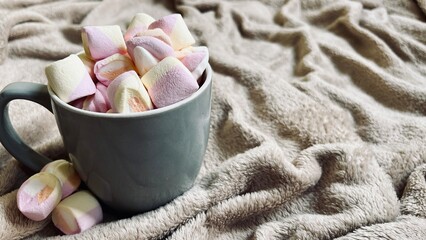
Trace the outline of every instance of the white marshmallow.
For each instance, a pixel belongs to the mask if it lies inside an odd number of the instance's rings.
[[[80,233],[88,229],[93,226],[102,221],[103,217],[103,213],[100,204],[94,196],[90,192],[86,191],[78,191],[61,201],[52,212],[52,220],[55,226],[65,234],[73,234]]]
[[[72,53],[71,55],[63,59],[50,64],[45,69],[45,73],[48,80],[48,84],[58,97],[67,103],[72,101],[95,93],[96,89],[95,85],[86,68],[86,67],[78,56]]]
[[[121,113],[140,112],[148,110],[153,109],[153,105],[149,96],[146,90],[139,77],[135,71],[129,71],[122,74],[115,79],[108,87],[107,91],[108,95],[113,111],[117,113]]]

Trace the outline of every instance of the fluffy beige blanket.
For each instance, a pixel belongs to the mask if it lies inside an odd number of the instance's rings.
[[[211,130],[208,148],[201,171],[193,188],[167,205],[152,211],[130,217],[119,216],[107,211],[104,222],[78,235],[63,237],[50,221],[33,222],[20,215],[16,205],[16,190],[30,174],[0,145],[0,239],[42,239],[50,237],[62,239],[362,239],[425,239],[426,232],[426,3],[422,0],[370,0],[348,1],[317,0],[313,1],[283,0],[241,1],[194,0],[156,1],[109,0],[105,1],[1,0],[0,5],[0,89],[12,82],[24,81],[46,83],[44,68],[47,64],[81,50],[80,26],[118,24],[123,30],[136,12],[145,12],[156,18],[175,12],[181,13],[198,43],[209,47],[214,75]],[[9,108],[15,128],[30,146],[53,159],[66,156],[53,115],[39,105],[25,101],[14,101]]]

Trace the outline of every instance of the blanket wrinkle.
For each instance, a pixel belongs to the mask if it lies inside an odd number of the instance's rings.
[[[66,56],[77,50],[74,49],[65,52],[61,48],[54,49],[50,49],[43,45],[37,49],[37,45],[33,44],[28,45],[32,47],[25,48],[26,44],[19,43],[20,48],[14,48],[14,44],[19,38],[23,41],[32,41],[31,37],[39,37],[36,42],[40,45],[39,40],[45,40],[42,42],[49,42],[49,32],[56,32],[58,28],[62,28],[69,29],[69,26],[62,27],[57,23],[70,21],[74,23],[81,21],[83,16],[98,3],[82,2],[71,2],[61,3],[49,2],[41,7],[35,3],[25,8],[13,11],[7,11],[1,14],[3,19],[0,25],[0,30],[2,30],[2,34],[0,38],[0,63],[4,61],[6,57],[8,49],[19,56],[29,55],[35,57],[51,59],[58,59]],[[62,11],[50,11],[51,8],[57,8],[57,4],[61,5]],[[54,54],[62,51],[64,53],[58,56],[54,56]],[[75,36],[80,31],[76,31],[73,35]],[[56,36],[53,39],[61,39]]]
[[[423,88],[419,88],[413,85],[405,83],[391,75],[379,69],[360,58],[349,58],[348,56],[350,53],[346,51],[334,49],[330,44],[324,44],[322,49],[329,55],[331,56],[333,61],[342,71],[351,76],[355,84],[357,85],[382,104],[400,111],[417,112],[421,114],[426,114],[425,104],[426,96]],[[373,79],[376,81],[370,81],[367,79]],[[351,65],[350,69],[346,66]]]
[[[281,151],[277,151],[271,147],[263,146],[256,149],[256,152],[261,156],[252,156],[255,158],[248,160],[244,159],[240,159],[229,162],[229,168],[226,172],[226,176],[222,171],[214,180],[217,185],[222,186],[218,192],[214,191],[211,198],[214,198],[222,192],[230,192],[223,188],[223,182],[234,183],[238,179],[239,185],[229,184],[225,187],[235,189],[231,192],[239,192],[239,196],[227,200],[209,209],[206,213],[208,220],[214,221],[221,220],[215,224],[224,224],[240,219],[249,217],[254,213],[251,209],[257,209],[257,211],[268,211],[297,196],[313,185],[318,181],[321,172],[315,160],[301,157],[295,160],[291,163],[282,158]],[[219,211],[224,216],[212,218],[210,215],[217,215]],[[268,202],[269,198],[277,199],[277,202]],[[259,177],[260,174],[268,172],[268,176]],[[214,186],[210,179],[209,187]],[[232,173],[237,175],[232,177]],[[222,181],[223,177],[227,178]],[[216,210],[218,208],[223,210]]]
[[[416,0],[419,7],[425,16],[426,16],[426,2],[421,0]]]
[[[15,9],[26,8],[35,5],[37,5],[45,3],[53,2],[55,0],[30,0],[32,1],[24,0],[17,0],[13,1],[6,1],[0,2],[0,6],[2,10],[11,10]]]
[[[347,145],[330,145],[331,151],[325,152],[320,146],[312,147],[305,151],[303,159],[320,159],[324,162],[334,161],[334,165],[327,164],[327,169],[323,169],[321,177],[315,187],[309,191],[312,195],[298,197],[289,200],[291,207],[282,205],[294,210],[296,206],[308,205],[310,210],[293,215],[282,216],[275,211],[265,212],[263,216],[257,216],[257,220],[251,219],[245,221],[250,222],[264,223],[257,227],[252,239],[281,239],[293,236],[298,239],[333,238],[333,234],[344,225],[351,225],[352,229],[357,227],[352,223],[365,221],[365,225],[371,222],[393,219],[399,212],[398,202],[393,191],[383,191],[379,189],[391,189],[389,177],[385,174],[375,172],[376,161],[365,160],[357,151],[365,151],[361,147],[357,148]],[[224,202],[210,209],[207,213],[199,215],[200,221],[206,222],[205,230],[196,232],[209,235],[218,234],[215,238],[228,239],[218,230],[231,226],[238,225],[234,222],[225,222],[234,214],[238,216],[239,221],[253,216],[242,216],[241,214],[254,211],[236,211],[242,205],[254,209],[258,209],[257,203],[262,201],[252,201],[255,195],[248,194]],[[375,179],[379,174],[383,185],[377,186],[377,182],[371,184],[371,179]],[[352,184],[350,195],[348,193],[348,187],[344,184],[346,181]],[[355,182],[371,185],[367,190],[364,185],[353,185]],[[368,212],[372,207],[380,211],[376,212]],[[348,149],[352,149],[353,154],[347,154]],[[336,231],[329,231],[330,226],[334,227]],[[241,205],[245,198],[249,201]],[[184,231],[185,225],[178,232]],[[260,198],[266,195],[256,195]],[[318,190],[316,194],[311,193]],[[340,198],[337,202],[335,198]],[[358,202],[353,205],[353,201]],[[309,206],[306,202],[310,202]]]
[[[401,199],[401,211],[403,214],[416,216],[419,217],[426,218],[426,163],[416,168],[410,175],[407,181],[407,184],[404,190],[403,195]]]
[[[156,18],[175,12],[181,13],[197,43],[208,47],[213,74],[213,93],[209,142],[202,167],[193,187],[169,203],[153,211],[127,216],[105,209],[105,221],[80,234],[65,236],[50,221],[32,222],[19,213],[16,204],[16,189],[31,174],[0,146],[0,239],[300,239],[422,239],[426,234],[426,185],[425,181],[426,157],[425,143],[426,125],[426,16],[424,0],[319,0],[315,1],[277,0],[242,1],[194,0],[157,1],[117,0],[94,1],[86,0],[18,0],[0,2],[0,90],[10,83],[21,81],[47,83],[43,68],[51,62],[81,51],[80,28],[85,25],[119,25],[124,31],[135,13],[144,12]],[[35,104],[24,101],[13,101],[8,109],[16,130],[26,143],[52,159],[67,157],[53,114]]]
[[[424,239],[426,232],[426,228],[423,227],[426,222],[426,219],[422,218],[415,217],[408,215],[404,215],[397,218],[396,221],[392,222],[363,227],[358,229],[357,230],[342,237],[336,238],[338,240],[353,240],[376,239],[388,239],[392,240],[407,239],[413,240],[418,239]]]
[[[14,190],[20,186],[30,175],[24,172],[22,172],[17,161],[8,161],[2,166],[2,170],[0,173],[0,194],[3,195],[9,193],[9,192]]]

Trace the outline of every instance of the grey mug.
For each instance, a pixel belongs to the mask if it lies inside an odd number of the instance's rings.
[[[177,103],[161,108],[139,113],[125,114],[103,113],[90,112],[76,108],[60,100],[47,85],[21,82],[8,85],[0,92],[0,141],[10,154],[25,165],[34,171],[38,171],[51,160],[33,150],[21,140],[11,124],[8,112],[8,105],[11,100],[22,99],[33,101],[53,112],[66,150],[72,163],[89,189],[103,202],[114,209],[127,212],[145,212],[159,207],[169,202],[189,189],[193,184],[201,166],[208,142],[210,120],[212,77],[212,68],[208,66],[202,77],[200,89],[189,97]]]

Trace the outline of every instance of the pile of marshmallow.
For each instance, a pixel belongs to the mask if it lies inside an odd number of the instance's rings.
[[[45,72],[48,79],[48,84],[55,94],[62,100],[76,107],[86,110],[98,112],[119,113],[141,112],[170,105],[187,98],[199,89],[201,76],[208,65],[209,56],[207,47],[201,46],[192,46],[195,41],[180,14],[172,14],[156,20],[147,14],[139,13],[132,18],[124,37],[119,26],[87,26],[82,28],[82,39],[84,52],[73,54],[46,67]]]
[[[103,217],[103,213],[100,204],[97,200],[89,191],[83,190],[75,192],[81,183],[81,179],[70,162],[61,159],[52,162],[46,165],[42,170],[25,181],[18,190],[17,197],[17,204],[20,211],[28,218],[35,221],[42,221],[50,216],[55,226],[65,234],[75,234],[84,231],[102,221]]]

